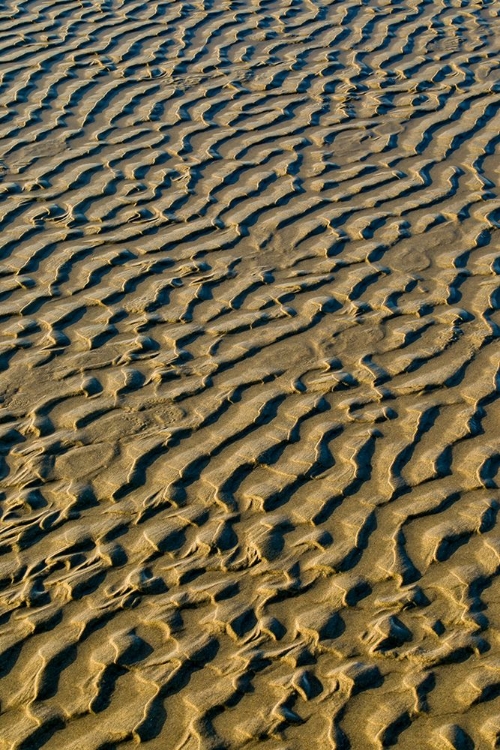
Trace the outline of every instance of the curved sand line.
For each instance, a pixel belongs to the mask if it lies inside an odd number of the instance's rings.
[[[351,748],[495,748],[500,736],[498,466],[500,202],[497,192],[500,94],[498,6],[489,0],[376,0],[169,0],[6,0],[0,13],[0,339],[1,523],[0,750],[108,750],[143,745],[160,750]]]

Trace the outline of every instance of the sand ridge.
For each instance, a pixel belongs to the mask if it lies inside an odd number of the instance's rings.
[[[498,469],[499,303],[499,8],[494,2],[453,0],[202,0],[6,0],[0,13],[0,469],[2,520],[0,528],[0,750],[126,750],[141,744],[156,750],[352,748],[495,748],[500,734]]]

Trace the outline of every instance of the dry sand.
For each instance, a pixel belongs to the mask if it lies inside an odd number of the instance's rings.
[[[495,748],[500,731],[499,359],[500,171],[500,4],[489,0],[141,0],[4,0],[0,11],[1,483],[0,750],[131,750],[140,743],[153,750],[451,748]]]

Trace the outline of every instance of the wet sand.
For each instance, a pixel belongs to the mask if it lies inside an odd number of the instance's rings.
[[[143,744],[152,750],[331,750],[384,748],[481,750],[498,746],[500,732],[499,333],[500,9],[497,2],[452,0],[202,0],[5,0],[0,11],[0,466],[2,522],[0,528],[0,750],[129,750]]]

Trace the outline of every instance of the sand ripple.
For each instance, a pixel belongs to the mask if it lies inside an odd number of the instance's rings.
[[[158,750],[353,748],[495,748],[500,734],[499,489],[499,193],[500,24],[498,4],[488,0],[192,0],[5,0],[0,11],[0,430],[1,525],[0,750],[131,750],[139,743]]]

